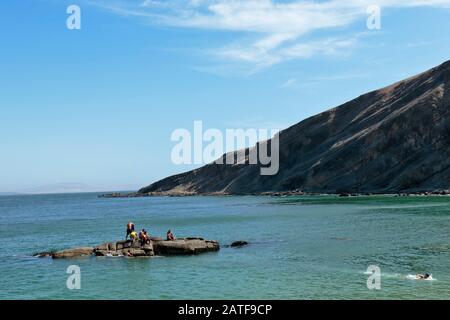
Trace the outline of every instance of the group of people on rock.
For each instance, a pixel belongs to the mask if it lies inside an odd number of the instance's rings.
[[[138,235],[136,231],[135,230],[135,226],[133,222],[129,222],[127,225],[126,234],[126,240],[127,240],[129,236],[130,238],[133,242],[137,240],[138,237],[142,245],[149,244],[150,242],[150,234],[146,231],[148,230],[142,229],[139,233]],[[168,241],[172,241],[176,239],[171,231],[172,230],[168,230],[166,234],[166,240]]]

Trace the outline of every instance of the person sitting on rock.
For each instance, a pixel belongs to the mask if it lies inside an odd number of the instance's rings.
[[[167,241],[171,241],[175,240],[175,238],[172,232],[170,231],[172,230],[168,230],[167,233]]]
[[[147,231],[146,229],[144,232],[144,239],[146,244],[150,244],[150,236]]]
[[[150,241],[147,231],[144,229],[143,228],[139,234],[139,238],[141,242],[142,245],[147,244],[151,243],[150,242]]]
[[[131,235],[131,234],[135,229],[134,223],[133,222],[129,222],[127,225],[126,234],[126,240],[129,238],[127,237]]]

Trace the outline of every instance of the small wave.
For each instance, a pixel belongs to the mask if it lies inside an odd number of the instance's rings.
[[[114,255],[110,253],[109,253],[104,256],[109,257],[114,257],[115,258],[119,257],[123,257],[125,256],[121,254],[119,255]]]
[[[430,277],[426,279],[421,279],[419,278],[415,275],[409,274],[405,276],[399,273],[381,273],[381,277],[384,278],[405,278],[409,280],[416,280],[429,281],[433,281],[437,280],[433,278],[431,274]],[[361,273],[365,275],[370,275],[374,274],[371,272],[365,271]]]
[[[401,278],[402,276],[401,274],[397,273],[381,273],[381,277],[388,278]],[[364,271],[363,274],[366,275],[370,275],[374,274],[372,272]]]

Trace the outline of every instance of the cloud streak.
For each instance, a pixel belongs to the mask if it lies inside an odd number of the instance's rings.
[[[168,1],[150,0],[118,0],[112,5],[108,2],[101,0],[95,0],[97,4],[118,14],[140,17],[146,19],[153,24],[182,28],[190,28],[221,31],[229,31],[247,35],[235,43],[225,45],[221,48],[204,48],[211,54],[223,59],[253,64],[257,68],[264,68],[287,60],[308,58],[317,55],[335,55],[344,53],[356,46],[358,35],[351,35],[346,38],[326,38],[307,42],[304,38],[308,35],[318,31],[330,31],[349,26],[357,21],[363,21],[368,18],[367,8],[375,4],[380,6],[382,10],[392,8],[425,7],[450,8],[450,0],[349,0],[345,1],[337,0],[320,1],[294,0],[175,0]]]

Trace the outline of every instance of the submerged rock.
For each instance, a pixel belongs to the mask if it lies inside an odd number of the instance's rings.
[[[46,251],[48,252],[41,252],[33,254],[33,257],[40,257],[38,258],[46,257],[50,257],[52,256],[54,252]]]
[[[352,195],[348,193],[342,193],[338,195],[340,196],[338,197],[349,197]]]
[[[240,247],[248,245],[248,242],[246,241],[239,240],[241,241],[234,241],[231,245],[231,247]]]

